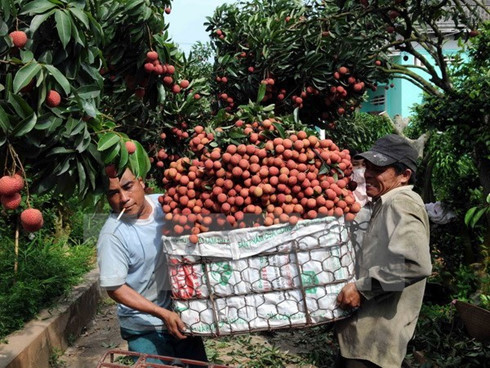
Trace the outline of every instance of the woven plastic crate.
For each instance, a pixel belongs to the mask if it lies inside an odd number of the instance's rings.
[[[301,221],[295,225],[283,224],[266,227],[249,228],[201,234],[198,244],[189,243],[187,236],[175,237],[163,237],[164,250],[167,255],[175,307],[187,328],[187,334],[217,336],[294,327],[305,327],[331,322],[346,317],[349,313],[337,307],[336,298],[343,286],[353,278],[354,268],[354,257],[348,232],[342,218],[328,217]]]

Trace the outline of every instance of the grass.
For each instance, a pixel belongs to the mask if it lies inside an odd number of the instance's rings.
[[[0,337],[4,342],[8,334],[23,327],[24,323],[34,318],[41,309],[53,306],[59,298],[66,295],[94,265],[95,249],[93,241],[76,245],[69,245],[64,241],[51,240],[40,237],[36,237],[26,243],[21,245],[18,260],[18,272],[13,272],[15,259],[13,243],[7,239],[0,243]]]

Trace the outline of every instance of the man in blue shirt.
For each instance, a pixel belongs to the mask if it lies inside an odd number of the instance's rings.
[[[108,201],[113,211],[102,228],[97,244],[101,286],[107,290],[108,295],[118,303],[118,314],[122,337],[127,340],[129,351],[203,361],[207,361],[203,343],[201,337],[189,337],[182,334],[184,324],[176,313],[171,310],[171,297],[166,260],[162,247],[161,235],[164,222],[164,213],[158,201],[159,195],[145,195],[145,186],[141,178],[137,178],[128,167],[120,177],[109,177],[107,195]]]

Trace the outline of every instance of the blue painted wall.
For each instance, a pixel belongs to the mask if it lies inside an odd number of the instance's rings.
[[[361,112],[378,113],[385,111],[392,117],[398,114],[404,117],[408,117],[412,115],[412,108],[414,104],[422,103],[423,99],[422,90],[407,80],[399,78],[395,78],[386,85],[379,85],[376,91],[368,90],[368,100],[362,104]],[[403,65],[414,65],[416,62],[411,54],[401,53],[398,55],[393,56],[393,62]],[[455,54],[458,50],[458,45],[454,42],[448,42],[444,51],[445,55]],[[419,75],[424,76],[426,79],[430,76],[421,69],[412,69]],[[386,102],[381,105],[372,103],[384,96]],[[417,50],[427,58],[431,59],[425,50]]]

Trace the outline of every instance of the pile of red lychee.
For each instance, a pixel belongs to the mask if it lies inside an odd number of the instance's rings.
[[[249,138],[248,144],[230,144],[223,148],[207,145],[214,137],[200,126],[196,127],[191,142],[192,157],[185,157],[173,162],[165,169],[163,182],[167,190],[160,199],[168,225],[164,231],[164,235],[180,235],[191,234],[189,240],[194,243],[198,242],[198,234],[209,231],[257,226],[268,226],[281,223],[295,224],[302,219],[312,219],[324,216],[344,217],[348,221],[353,220],[360,207],[349,188],[352,168],[348,151],[339,149],[330,139],[320,139],[303,131],[296,132],[285,137],[268,138],[264,132],[274,130],[274,123],[266,119],[255,126],[251,124],[242,125]]]

